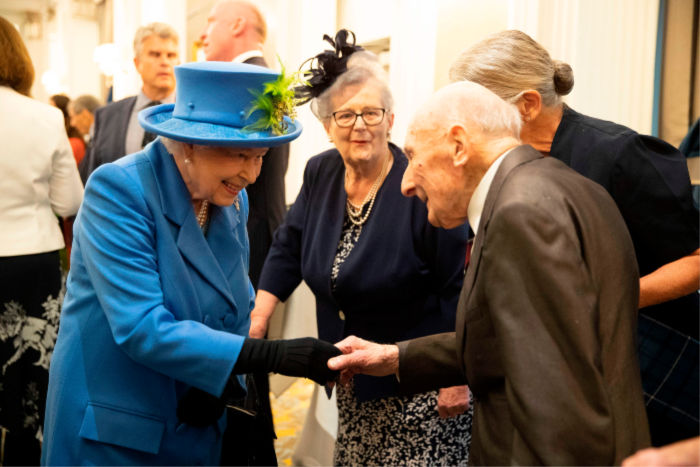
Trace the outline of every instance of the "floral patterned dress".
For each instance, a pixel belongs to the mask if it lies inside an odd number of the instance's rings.
[[[43,421],[48,382],[48,369],[58,330],[60,308],[63,298],[62,280],[58,252],[0,258],[0,427],[4,441],[0,451],[3,456],[0,465],[38,465],[40,460]]]
[[[467,412],[459,416],[443,419],[439,417],[437,409],[438,391],[431,391],[411,396],[392,396],[361,402],[355,396],[353,386],[337,385],[338,429],[334,453],[334,465],[399,465],[414,466],[437,465],[468,466],[468,450],[471,438],[471,428],[473,412],[473,399]],[[362,226],[353,224],[346,213],[343,228],[331,271],[331,284],[334,289],[338,274],[343,263],[351,253],[362,232]]]

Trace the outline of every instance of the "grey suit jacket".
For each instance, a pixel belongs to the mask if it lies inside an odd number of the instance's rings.
[[[470,459],[471,465],[617,465],[627,456],[650,443],[644,405],[635,343],[639,280],[632,242],[616,205],[604,189],[552,158],[546,158],[529,146],[520,146],[510,153],[499,168],[487,196],[458,307],[456,332],[400,342],[400,380],[403,391],[414,392],[468,382],[476,400]]]
[[[84,185],[89,176],[96,168],[105,163],[114,161],[126,155],[125,143],[129,120],[136,101],[137,96],[131,96],[104,106],[96,110],[95,115],[92,140],[80,165],[79,171]]]

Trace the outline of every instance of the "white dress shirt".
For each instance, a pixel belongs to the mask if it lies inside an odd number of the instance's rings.
[[[491,165],[480,181],[472,196],[468,206],[468,218],[469,224],[475,235],[476,236],[487,195],[497,171],[504,159],[514,148],[511,148],[498,157]]]
[[[248,51],[242,53],[232,59],[231,62],[236,63],[243,63],[251,58],[258,57],[263,58],[263,54],[261,50],[256,49]]]
[[[63,115],[59,109],[22,95],[7,86],[0,86],[0,139],[4,142],[0,151],[0,256],[15,256],[49,252],[64,248],[64,241],[56,216],[68,217],[76,214],[82,200],[83,188],[65,128]]]
[[[145,131],[138,122],[138,113],[142,110],[147,107],[152,100],[147,97],[142,91],[140,91],[132,110],[127,128],[125,143],[126,154],[136,153],[142,149],[142,143]],[[169,96],[159,101],[163,104],[175,103],[175,93],[173,92]]]

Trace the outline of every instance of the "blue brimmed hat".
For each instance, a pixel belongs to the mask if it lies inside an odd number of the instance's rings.
[[[139,124],[147,131],[179,141],[195,144],[211,146],[268,147],[281,145],[297,138],[303,130],[300,123],[285,116],[276,129],[259,129],[259,121],[268,119],[262,110],[252,111],[256,97],[264,92],[265,84],[276,81],[279,74],[267,68],[248,64],[224,62],[196,62],[176,66],[174,70],[176,79],[176,104],[165,104],[146,108],[138,113]]]

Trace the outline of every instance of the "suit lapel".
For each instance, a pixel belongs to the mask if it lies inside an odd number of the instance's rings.
[[[133,96],[128,104],[125,112],[120,112],[121,119],[119,128],[117,132],[114,133],[117,135],[124,135],[119,140],[118,145],[119,143],[119,157],[127,154],[126,149],[126,142],[128,129],[128,125],[136,102],[137,100],[137,96]]]
[[[248,310],[246,303],[242,308],[238,308],[234,297],[231,293],[232,288],[242,286],[234,283],[233,275],[238,268],[248,271],[241,264],[241,255],[235,252],[243,252],[247,245],[242,245],[239,240],[239,236],[232,234],[241,222],[241,212],[229,208],[213,207],[210,217],[209,229],[207,235],[207,241],[213,262],[218,266],[219,275],[223,280],[222,284],[224,288],[223,292],[228,294],[236,310]],[[247,281],[244,285],[245,292],[242,296],[247,296]]]
[[[231,274],[237,263],[239,255],[223,251],[222,248],[243,248],[243,245],[230,245],[231,233],[239,221],[234,223],[223,209],[215,208],[210,219],[210,244],[205,238],[196,220],[190,199],[190,195],[172,157],[160,142],[150,147],[150,157],[156,174],[155,181],[159,191],[164,215],[179,228],[176,241],[178,248],[184,257],[200,275],[203,279],[209,283],[236,309],[236,303],[231,293],[231,288],[227,279]]]
[[[478,229],[475,239],[469,264],[467,270],[460,299],[460,310],[465,309],[472,293],[480,262],[484,239],[493,210],[501,188],[511,171],[518,166],[535,159],[543,157],[544,156],[529,145],[522,145],[512,150],[505,158],[498,169],[487,194]],[[458,313],[457,329],[463,329],[466,317],[466,313]]]

